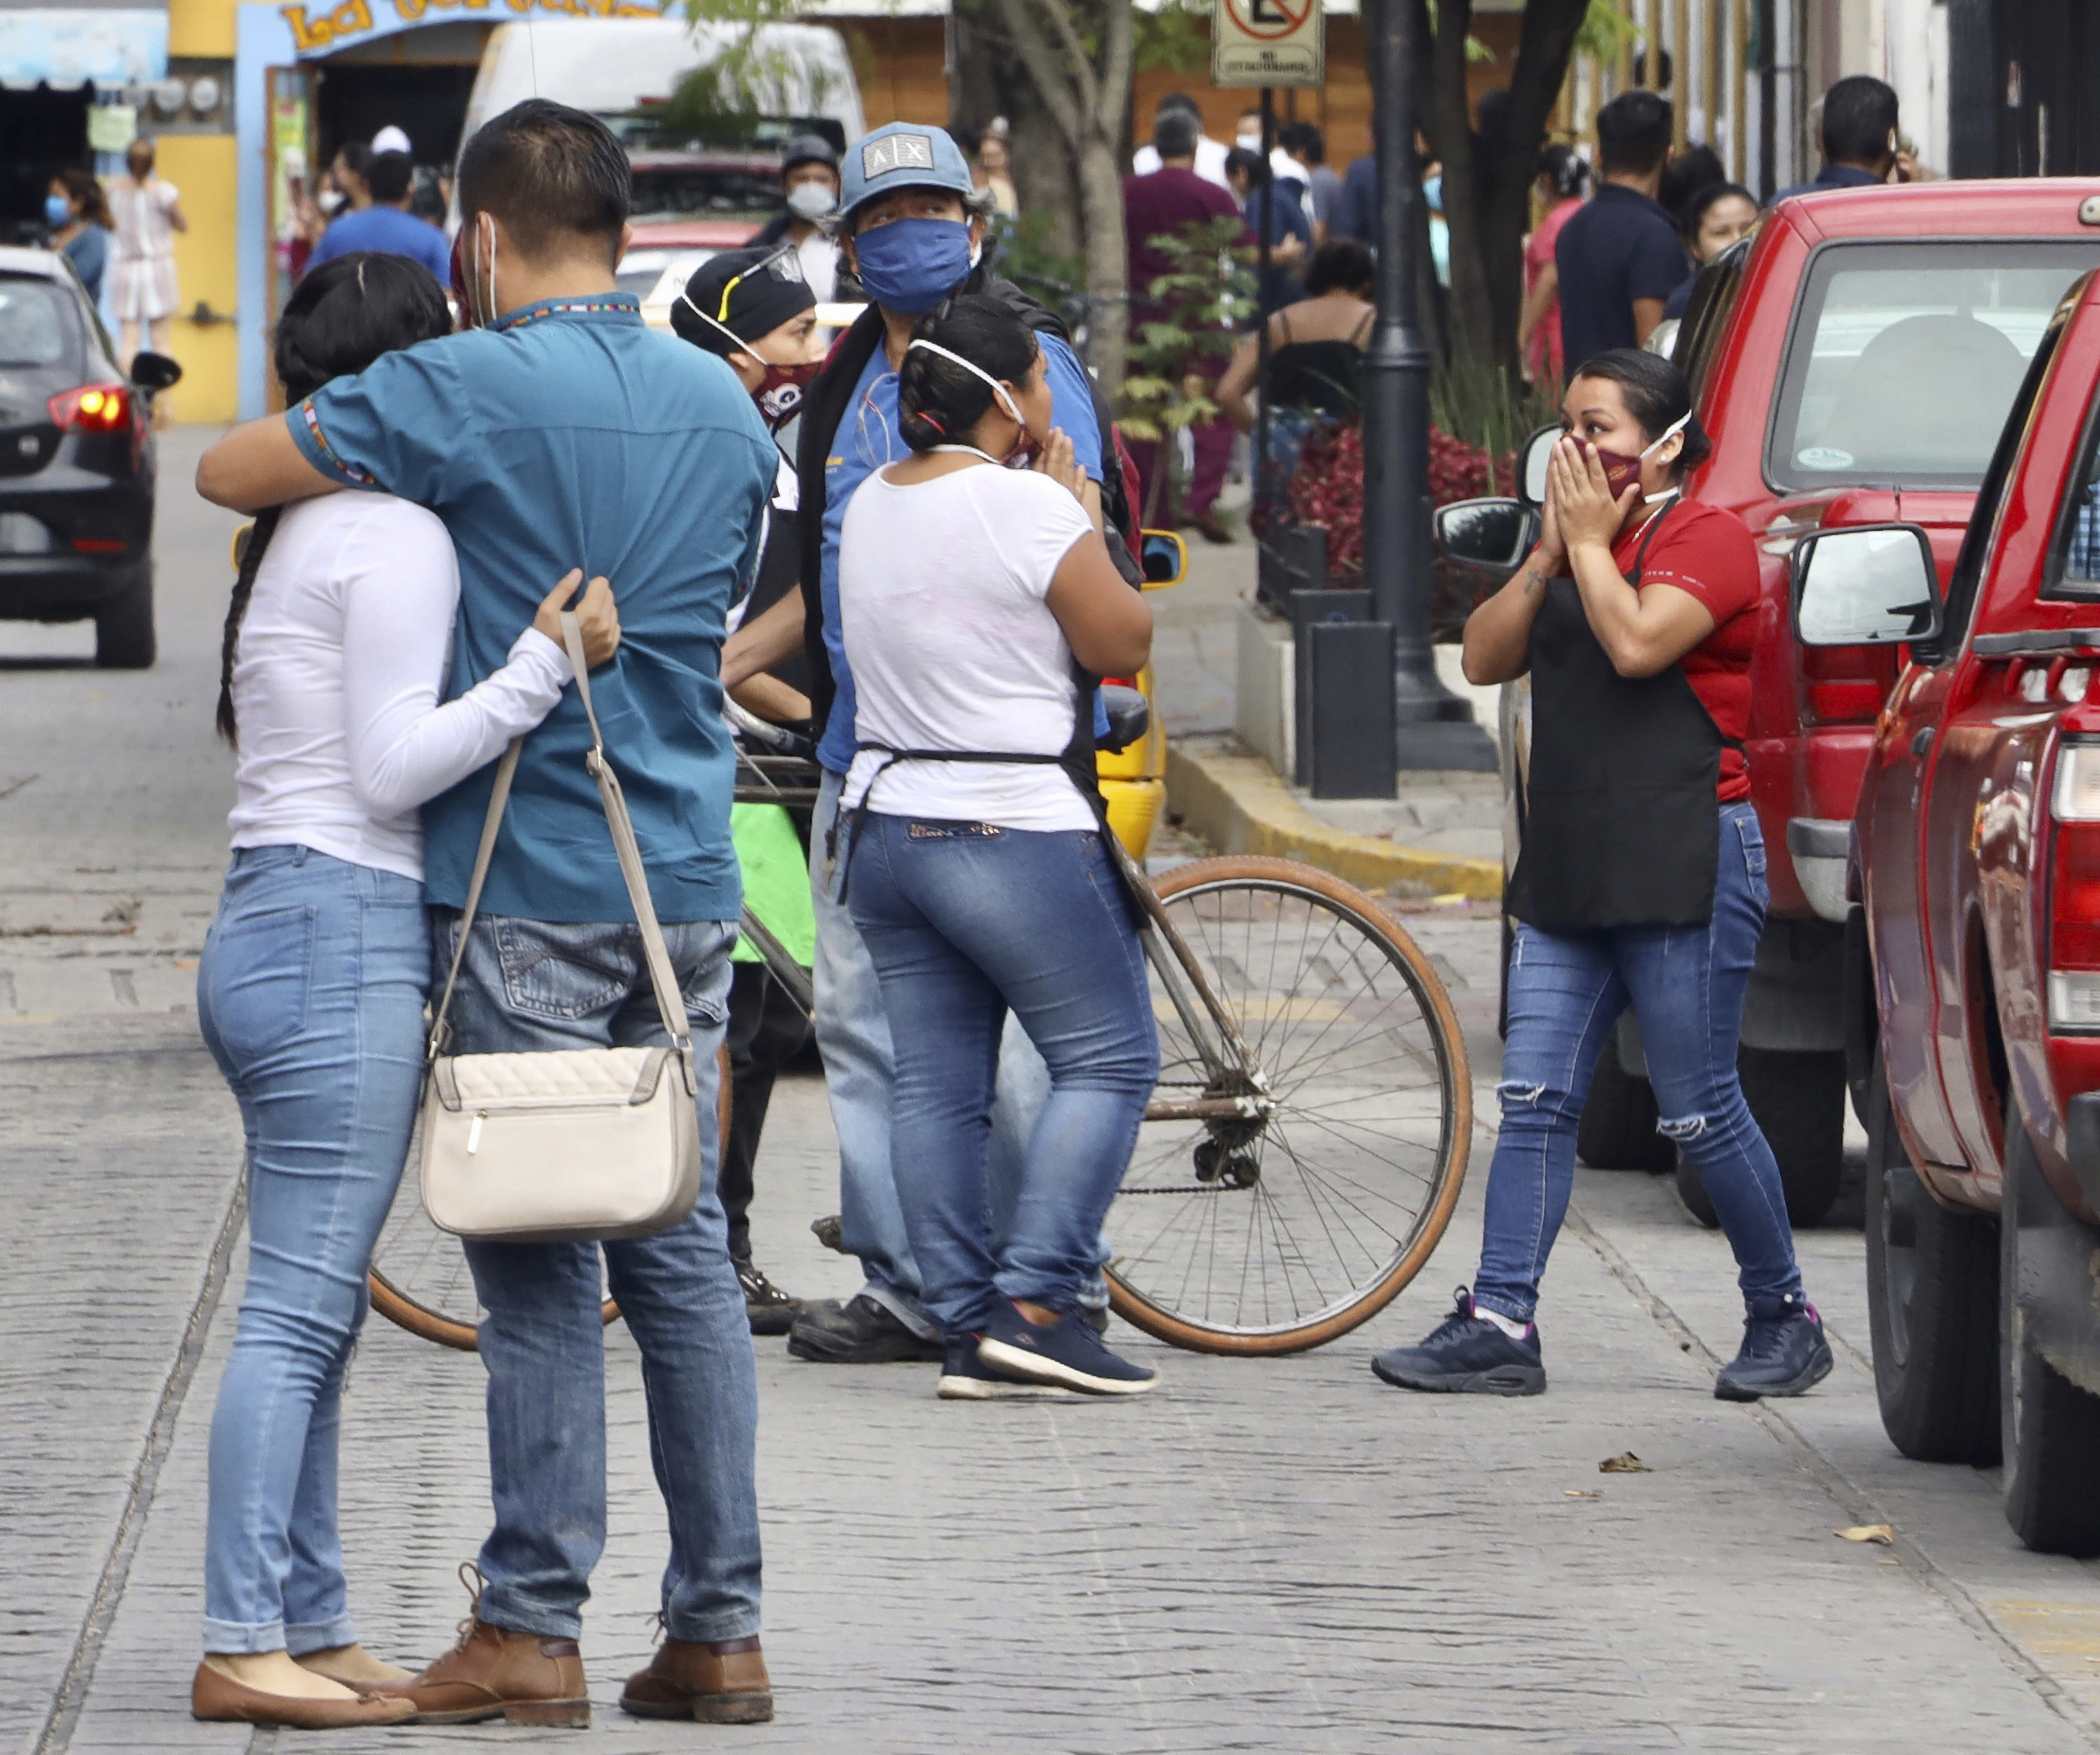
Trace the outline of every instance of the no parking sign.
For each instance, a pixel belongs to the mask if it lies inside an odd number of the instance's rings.
[[[1324,0],[1216,0],[1213,26],[1213,84],[1220,87],[1318,86],[1324,83]]]

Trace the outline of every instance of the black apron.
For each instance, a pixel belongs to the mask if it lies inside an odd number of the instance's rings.
[[[1547,931],[1571,931],[1625,926],[1705,926],[1712,917],[1718,856],[1719,765],[1723,748],[1742,745],[1723,735],[1676,663],[1647,679],[1621,677],[1590,628],[1575,580],[1553,578],[1530,634],[1532,731],[1522,847],[1505,904],[1514,917]],[[1668,508],[1651,519],[1637,554],[1632,583],[1637,587],[1649,546]]]

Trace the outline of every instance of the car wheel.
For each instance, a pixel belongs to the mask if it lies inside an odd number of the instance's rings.
[[[1797,1228],[1811,1227],[1823,1220],[1837,1199],[1842,1169],[1843,1115],[1846,1090],[1845,1062],[1842,1052],[1796,1052],[1745,1048],[1739,1051],[1738,1070],[1746,1102],[1773,1152],[1779,1169],[1789,1221]],[[1679,1154],[1676,1169],[1679,1196],[1688,1214],[1710,1229],[1719,1222],[1695,1168]]]
[[[2043,1180],[2016,1107],[2008,1104],[2004,1203],[2000,1222],[2000,1391],[2004,1507],[2009,1523],[2024,1545],[2037,1551],[2085,1557],[2100,1554],[2100,1499],[2093,1491],[2093,1459],[2100,1453],[2100,1399],[2071,1382],[2044,1359],[2031,1341],[2019,1298],[2023,1232],[2042,1222],[2040,1204],[2057,1199]]]
[[[120,595],[108,601],[95,612],[96,663],[101,668],[143,669],[152,667],[157,655],[153,603],[153,577],[150,564],[141,568],[134,583]]]
[[[1608,1037],[1599,1055],[1578,1126],[1577,1148],[1582,1161],[1595,1169],[1636,1169],[1659,1173],[1670,1169],[1674,1156],[1673,1146],[1657,1131],[1658,1110],[1652,1086],[1646,1079],[1626,1072],[1619,1059],[1616,1030]]]
[[[1865,1205],[1866,1265],[1874,1374],[1883,1427],[1899,1452],[1914,1460],[1991,1465],[1999,1459],[1998,1368],[1998,1236],[1988,1215],[1948,1209],[1932,1196],[1909,1162],[1896,1125],[1884,1070],[1877,1054],[1868,1086],[1868,1148]]]

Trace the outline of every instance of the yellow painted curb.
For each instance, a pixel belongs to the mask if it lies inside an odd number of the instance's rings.
[[[1191,829],[1220,852],[1288,857],[1317,866],[1366,889],[1379,891],[1404,879],[1427,884],[1439,892],[1492,901],[1502,895],[1502,874],[1499,862],[1412,848],[1335,828],[1311,816],[1260,755],[1192,752],[1170,744],[1166,774],[1170,807]]]

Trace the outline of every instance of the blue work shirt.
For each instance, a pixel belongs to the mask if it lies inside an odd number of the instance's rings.
[[[1813,182],[1789,186],[1773,196],[1771,206],[1790,197],[1819,192],[1833,188],[1881,186],[1884,180],[1860,168],[1851,166],[1826,163]]]
[[[1266,187],[1251,189],[1244,216],[1249,230],[1258,241],[1266,228],[1272,250],[1288,238],[1298,238],[1304,250],[1299,266],[1277,263],[1260,276],[1259,302],[1264,316],[1305,297],[1300,267],[1311,256],[1313,248],[1312,226],[1302,204],[1303,185],[1294,179],[1274,179]]]
[[[729,823],[735,768],[718,678],[726,610],[753,573],[779,455],[749,396],[721,358],[646,329],[632,294],[609,293],[526,306],[498,324],[385,355],[360,375],[333,381],[286,414],[294,440],[316,468],[355,487],[386,490],[430,508],[444,521],[457,550],[461,595],[448,695],[455,698],[501,667],[545,593],[573,567],[611,581],[624,636],[616,659],[591,677],[596,712],[635,824],[657,914],[667,922],[735,919],[742,891]],[[554,923],[633,920],[596,785],[584,766],[590,735],[578,692],[569,689],[540,728],[527,735],[481,905],[489,913]],[[435,904],[462,907],[494,776],[492,765],[424,806],[427,897]]]
[[[403,255],[424,265],[443,287],[448,284],[450,272],[450,245],[443,232],[395,206],[377,204],[343,214],[329,223],[309,258],[309,268],[336,257],[360,251],[372,251]]]
[[[821,586],[824,639],[836,692],[818,754],[823,767],[842,776],[850,768],[857,745],[854,688],[843,639],[838,588],[840,538],[847,507],[855,489],[875,471],[911,455],[898,423],[898,377],[880,344],[868,360],[834,436],[826,461]],[[1092,382],[1074,351],[1055,335],[1039,334],[1052,397],[1053,424],[1065,433],[1091,479],[1101,481],[1102,442],[1092,392]],[[1097,730],[1105,728],[1097,709]]]
[[[1330,235],[1351,237],[1374,250],[1379,243],[1379,192],[1376,158],[1368,155],[1351,163],[1343,180],[1339,213],[1330,228]]]

